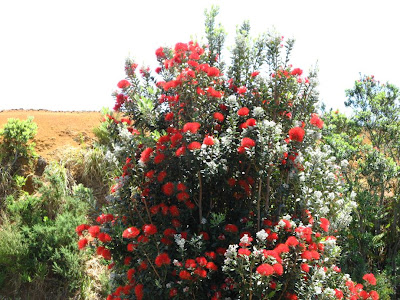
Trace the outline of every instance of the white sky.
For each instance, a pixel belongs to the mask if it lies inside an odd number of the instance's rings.
[[[344,111],[345,89],[352,87],[360,72],[366,74],[374,74],[377,79],[400,85],[400,44],[399,40],[400,24],[400,1],[393,0],[367,1],[349,0],[345,1],[309,0],[265,0],[261,1],[211,0],[184,1],[102,0],[0,0],[0,110],[6,109],[99,110],[103,107],[113,107],[114,101],[111,95],[120,79],[124,78],[124,62],[126,57],[134,57],[139,64],[154,65],[156,48],[160,46],[172,46],[177,42],[188,42],[193,36],[204,37],[204,9],[216,4],[220,6],[219,20],[228,32],[227,46],[232,44],[236,26],[248,19],[254,36],[273,27],[285,37],[294,37],[296,41],[292,59],[293,65],[308,71],[318,60],[320,99],[329,106]]]

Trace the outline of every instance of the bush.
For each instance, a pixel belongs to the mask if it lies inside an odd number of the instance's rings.
[[[90,205],[89,199],[94,199],[91,191],[81,185],[74,186],[71,191],[67,173],[63,167],[55,164],[51,164],[45,169],[43,182],[38,183],[40,186],[38,195],[29,195],[25,194],[17,198],[9,196],[6,203],[6,212],[2,217],[0,229],[0,275],[4,294],[34,299],[42,299],[46,297],[57,297],[71,293],[83,287],[85,276],[84,264],[85,258],[83,254],[76,249],[74,230],[78,225],[87,221]],[[37,290],[39,286],[42,286],[41,291]]]
[[[155,51],[159,65],[155,73],[144,67],[137,71],[137,63],[128,59],[125,64],[126,78],[118,83],[115,108],[126,115],[120,121],[109,117],[115,129],[113,140],[114,157],[123,167],[112,189],[107,210],[96,219],[98,225],[81,224],[76,230],[79,236],[78,247],[82,249],[89,245],[110,264],[115,290],[107,299],[131,298],[136,299],[278,299],[329,299],[359,297],[378,299],[372,288],[376,278],[371,274],[365,275],[366,287],[357,285],[336,266],[340,254],[335,235],[348,226],[354,198],[340,180],[341,170],[329,148],[317,144],[324,123],[314,112],[317,99],[315,73],[303,76],[303,71],[288,64],[294,40],[283,41],[279,35],[267,34],[253,40],[249,37],[250,26],[246,21],[238,30],[232,53],[232,64],[227,69],[220,58],[225,37],[222,27],[214,27],[217,11],[213,9],[206,16],[207,47],[194,42],[177,43],[174,48],[160,48]]]
[[[24,183],[25,178],[25,174],[21,174],[21,165],[33,166],[33,159],[36,155],[34,148],[34,143],[30,142],[35,136],[37,131],[37,126],[33,121],[33,117],[31,117],[26,120],[10,119],[0,131],[0,205],[0,209],[3,204],[3,199],[8,195],[12,194],[18,196]],[[23,179],[23,184],[15,181],[19,179]]]
[[[26,120],[20,120],[11,118],[0,132],[0,138],[2,142],[0,154],[0,160],[3,166],[6,161],[10,163],[11,167],[13,167],[19,158],[30,158],[35,155],[34,144],[29,142],[36,136],[37,130],[37,125],[33,121],[33,117],[30,117]]]

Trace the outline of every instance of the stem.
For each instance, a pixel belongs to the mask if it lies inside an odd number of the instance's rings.
[[[269,208],[270,192],[270,180],[272,169],[271,165],[270,167],[269,165],[268,169],[266,185],[267,185],[266,195],[265,206],[266,216],[268,213]]]
[[[198,202],[199,212],[199,223],[201,224],[203,216],[202,207],[202,196],[203,190],[202,179],[200,171],[198,172],[199,184],[199,198]]]
[[[143,201],[145,205],[146,211],[149,218],[150,223],[152,224],[152,221],[150,211],[149,211],[146,199],[143,199]]]
[[[260,204],[261,200],[262,184],[262,180],[260,177],[259,182],[258,194],[257,205],[257,231],[260,231],[261,222],[261,218],[260,213],[261,213]]]
[[[159,279],[161,282],[162,280],[159,274],[152,263],[148,256],[146,252],[143,251],[144,255],[146,256],[147,260],[153,269],[155,273]]]

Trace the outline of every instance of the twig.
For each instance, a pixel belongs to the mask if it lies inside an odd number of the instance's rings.
[[[200,224],[201,224],[203,216],[202,213],[202,194],[203,192],[202,179],[200,171],[198,172],[199,184],[199,198],[198,202],[199,212],[199,220]]]

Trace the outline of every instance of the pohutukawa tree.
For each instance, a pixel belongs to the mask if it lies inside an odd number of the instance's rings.
[[[288,64],[293,42],[272,34],[265,34],[254,40],[249,37],[249,24],[245,23],[238,29],[229,67],[221,59],[225,34],[220,26],[215,26],[216,8],[206,14],[206,33],[208,44],[203,45],[198,42],[178,43],[172,48],[162,47],[155,52],[159,66],[154,72],[145,67],[138,70],[135,61],[126,60],[126,78],[118,82],[115,109],[125,114],[124,118],[110,123],[114,130],[113,158],[122,162],[122,171],[111,191],[108,210],[97,218],[98,225],[79,225],[76,232],[82,236],[78,243],[80,249],[90,245],[111,264],[116,289],[107,299],[233,299],[378,299],[377,293],[369,288],[375,284],[373,274],[366,274],[367,288],[353,283],[349,277],[342,274],[335,262],[340,253],[335,235],[350,222],[350,213],[354,203],[342,185],[341,170],[326,147],[321,148],[317,141],[324,123],[314,112],[317,99],[315,73],[304,76],[303,71]]]

